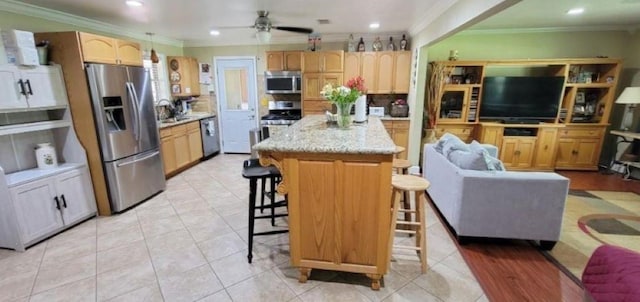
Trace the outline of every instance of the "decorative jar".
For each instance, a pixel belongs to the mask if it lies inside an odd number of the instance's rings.
[[[36,160],[38,168],[43,169],[49,169],[57,167],[57,159],[55,149],[48,143],[41,143],[36,147],[35,152]]]

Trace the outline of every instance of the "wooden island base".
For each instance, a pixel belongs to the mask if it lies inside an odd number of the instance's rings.
[[[274,164],[280,171],[283,177],[277,189],[279,194],[288,194],[289,235],[291,264],[300,269],[299,282],[307,282],[312,268],[365,274],[372,280],[371,288],[377,291],[380,287],[380,280],[387,271],[389,262],[389,251],[388,247],[391,224],[391,183],[393,154],[395,147],[379,119],[371,117],[366,125],[354,126],[348,130],[336,129],[326,125],[324,116],[308,116],[287,129],[281,136],[272,137],[254,146],[260,155],[260,163],[264,166]]]

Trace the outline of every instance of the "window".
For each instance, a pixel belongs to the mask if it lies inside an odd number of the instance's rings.
[[[152,64],[149,56],[148,51],[145,51],[143,63],[143,67],[150,69],[150,73],[152,82],[153,83],[152,88],[153,95],[156,103],[160,100],[163,99],[171,100],[171,96],[169,92],[169,83],[167,74],[166,63],[166,55],[162,54],[158,54],[159,60],[158,64]]]

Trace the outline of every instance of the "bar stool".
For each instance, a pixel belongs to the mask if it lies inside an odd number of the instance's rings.
[[[407,170],[411,165],[410,161],[403,159],[399,159],[396,157],[407,149],[401,146],[396,146],[395,148],[393,161],[392,163],[392,167],[396,174],[407,175]],[[403,209],[410,210],[411,208],[409,197],[408,193],[406,191],[403,195],[402,201]],[[405,213],[405,220],[408,221],[410,220],[410,213]]]
[[[393,190],[391,204],[392,211],[391,220],[391,225],[389,243],[389,258],[391,258],[393,248],[407,249],[416,250],[420,259],[422,273],[425,273],[427,269],[426,230],[424,191],[431,185],[428,181],[422,177],[411,175],[394,175],[392,178],[392,184]],[[400,209],[400,202],[397,195],[402,192],[415,192],[416,210],[404,209]],[[396,232],[401,233],[414,234],[416,239],[415,246],[393,245]],[[406,214],[414,214],[415,220],[397,220],[397,215],[404,212]],[[405,230],[396,230],[396,225],[405,225],[410,227]]]
[[[285,195],[284,200],[276,201],[275,186],[281,178],[281,174],[276,167],[272,166],[265,167],[261,166],[258,159],[249,159],[244,161],[242,175],[245,178],[249,179],[250,190],[249,197],[249,211],[248,244],[248,262],[252,263],[252,258],[253,236],[269,235],[287,233],[289,230],[277,230],[254,233],[254,223],[256,219],[270,219],[273,227],[275,224],[275,218],[288,216],[288,214],[275,214],[275,209],[281,207],[287,207],[287,199]],[[257,183],[259,179],[262,183],[261,200],[263,201],[266,193],[264,190],[264,181],[269,180],[271,184],[271,190],[268,194],[270,200],[270,204],[266,205],[262,202],[260,206],[256,206]],[[270,215],[255,216],[255,209],[271,209]]]

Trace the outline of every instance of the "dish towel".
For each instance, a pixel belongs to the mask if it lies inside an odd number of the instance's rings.
[[[206,121],[206,131],[208,136],[214,136],[215,134],[214,122],[212,121]]]

